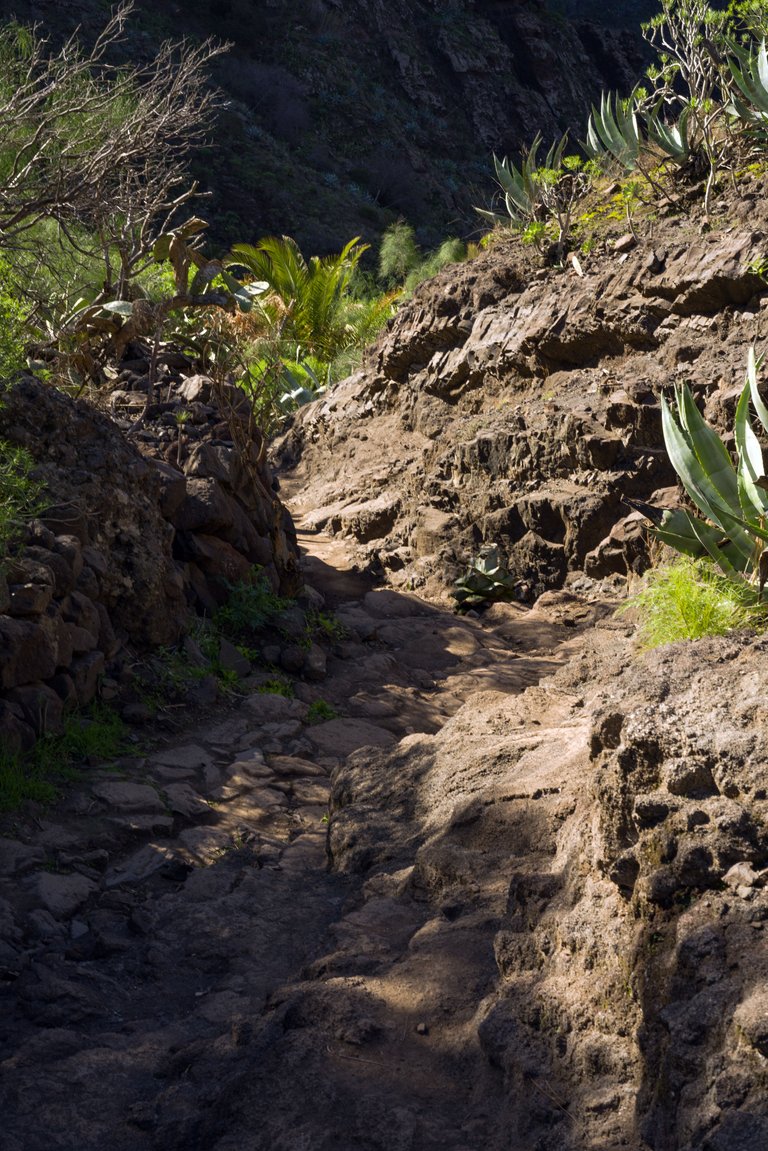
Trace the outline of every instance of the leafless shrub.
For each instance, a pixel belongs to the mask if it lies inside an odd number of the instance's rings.
[[[197,46],[184,41],[164,43],[149,63],[121,65],[111,63],[112,51],[124,38],[126,24],[135,0],[125,0],[115,11],[91,49],[84,48],[76,33],[56,52],[37,29],[10,24],[0,30],[0,248],[10,252],[34,249],[41,223],[53,220],[65,243],[85,258],[101,257],[104,281],[98,298],[124,297],[128,284],[147,259],[157,236],[167,230],[176,212],[196,191],[188,182],[185,164],[191,148],[204,141],[221,98],[207,81],[207,66],[225,47],[209,40]]]

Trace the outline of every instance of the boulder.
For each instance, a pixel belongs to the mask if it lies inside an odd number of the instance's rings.
[[[14,688],[6,693],[6,700],[20,708],[25,722],[31,727],[37,736],[59,732],[62,726],[63,701],[53,688],[41,681]]]
[[[25,684],[45,680],[54,674],[58,665],[58,645],[53,627],[47,621],[14,619],[7,616],[0,616],[0,689],[9,689]]]

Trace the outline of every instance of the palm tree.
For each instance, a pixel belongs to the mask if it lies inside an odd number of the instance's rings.
[[[228,267],[244,268],[266,288],[257,301],[270,323],[280,325],[283,336],[301,347],[303,352],[329,362],[355,339],[355,333],[347,321],[345,306],[351,279],[360,258],[369,245],[360,244],[358,236],[350,241],[338,255],[323,257],[312,256],[307,262],[293,238],[285,236],[263,238],[257,245],[237,244],[233,246]]]

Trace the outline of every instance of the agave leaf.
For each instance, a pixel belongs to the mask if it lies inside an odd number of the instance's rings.
[[[549,150],[545,163],[546,168],[554,170],[559,170],[562,164],[562,159],[568,139],[568,132],[566,131],[561,138],[559,142],[554,142]]]
[[[475,206],[473,210],[477,213],[484,219],[488,221],[493,225],[509,225],[510,221],[507,217],[502,216],[489,210],[479,208]]]
[[[736,513],[740,511],[736,473],[730,455],[716,432],[706,423],[699,410],[687,385],[683,385],[678,394],[678,411],[683,429],[687,432],[692,448],[710,482],[726,505]]]
[[[518,206],[508,193],[505,197],[505,204],[508,215],[512,223],[517,226],[522,226],[525,222],[527,216],[522,214]]]
[[[593,105],[587,128],[587,150],[594,156],[601,156],[607,153],[629,170],[633,168],[638,155],[640,138],[637,117],[632,98],[624,104],[618,96],[612,98],[610,94],[602,93],[599,110]]]
[[[701,557],[706,551],[692,527],[690,513],[683,509],[678,508],[673,510],[668,509],[664,510],[660,522],[656,524],[652,523],[650,529],[654,537],[667,544],[676,550],[696,558]]]
[[[224,282],[234,298],[240,311],[247,313],[252,310],[254,301],[254,294],[235,277],[229,272],[224,270],[220,273]]]
[[[659,113],[659,106],[646,114],[646,124],[649,136],[669,157],[681,163],[685,161],[690,155],[690,146],[688,138],[688,123],[693,107],[688,103],[684,107],[676,124],[668,124],[661,119]]]
[[[664,509],[660,523],[650,526],[653,536],[678,551],[698,559],[709,554],[728,575],[744,567],[743,558],[733,547],[728,539],[704,521],[693,516],[684,509]]]
[[[523,174],[509,161],[505,158],[503,162],[497,164],[497,173],[501,187],[505,194],[505,201],[508,213],[516,219],[518,212],[529,214],[532,208],[530,195],[526,188]]]
[[[600,111],[596,116],[596,128],[606,148],[618,159],[617,152],[621,154],[623,142],[611,110],[610,94],[602,93]]]
[[[733,79],[747,100],[762,113],[768,113],[768,58],[764,39],[756,54],[751,51],[744,50],[729,41],[729,48],[736,57],[739,63],[732,56],[728,56],[728,63]]]
[[[513,182],[505,197],[508,210],[512,216],[515,212],[510,206],[510,201],[518,213],[520,213],[526,216],[530,215],[533,209],[533,202],[530,188],[526,186],[523,175],[521,175],[518,183]]]
[[[757,76],[764,91],[768,97],[768,54],[766,51],[766,41],[763,39],[757,53],[757,57],[756,61],[757,67]]]
[[[587,127],[587,134],[586,149],[591,158],[596,159],[604,154],[604,150],[596,131],[594,123],[595,110],[593,106],[592,112],[589,117]]]
[[[719,493],[707,475],[682,428],[678,423],[666,400],[662,397],[662,425],[666,448],[671,461],[687,493],[698,509],[728,535],[746,563],[750,562],[755,548],[749,536],[741,527],[737,518],[722,505]],[[738,490],[735,495],[738,501]]]
[[[740,501],[745,516],[755,515],[762,519],[768,516],[768,494],[757,482],[765,478],[763,457],[761,447],[752,427],[749,416],[750,382],[749,377],[745,383],[736,411],[734,427],[738,458],[738,465],[737,469]]]
[[[508,192],[512,182],[512,177],[509,168],[509,162],[506,156],[502,162],[494,153],[493,158],[496,175],[498,181],[504,191]]]
[[[722,546],[720,537],[709,525],[695,517],[690,517],[690,528],[703,547],[710,556],[727,575],[735,577],[737,573],[745,570],[751,559],[745,564],[741,555],[736,556],[736,564],[731,559],[726,553],[726,549]]]
[[[749,382],[751,399],[757,415],[764,429],[768,434],[768,409],[760,396],[757,381],[757,371],[763,359],[762,355],[758,360],[755,354],[754,347],[750,347],[748,355],[747,378]]]
[[[542,142],[542,136],[539,131],[536,135],[523,162],[523,171],[527,169],[529,173],[535,170],[537,166],[537,162],[538,152]]]

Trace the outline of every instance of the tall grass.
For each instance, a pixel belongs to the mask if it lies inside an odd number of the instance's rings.
[[[709,560],[680,557],[668,565],[657,567],[647,574],[644,587],[627,601],[621,612],[632,611],[637,615],[639,637],[643,647],[652,648],[682,640],[694,640],[709,636],[720,636],[744,629],[765,630],[768,625],[768,603],[758,600],[757,590],[749,585],[726,578]]]

